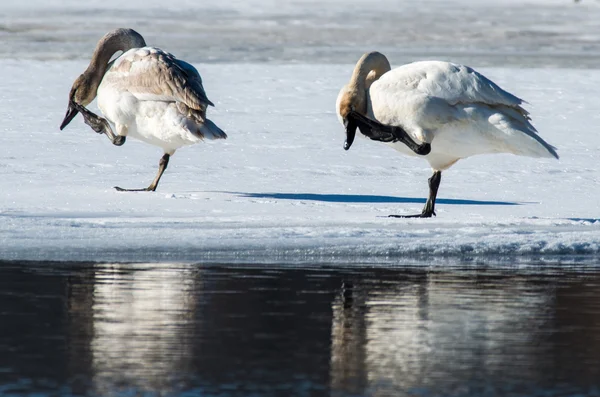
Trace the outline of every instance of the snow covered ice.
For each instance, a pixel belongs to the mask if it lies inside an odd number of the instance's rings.
[[[403,21],[411,21],[417,13],[433,21],[430,36],[419,35],[417,23],[402,26],[416,35],[396,45],[386,36],[345,36],[344,12],[334,0],[307,7],[303,2],[284,2],[276,14],[268,1],[234,2],[217,9],[195,9],[203,19],[213,14],[225,31],[203,30],[202,25],[176,30],[177,10],[172,10],[155,27],[153,18],[158,12],[151,3],[139,16],[115,11],[120,2],[108,1],[97,11],[77,3],[56,2],[43,6],[3,6],[0,16],[4,46],[0,52],[0,114],[2,122],[0,161],[0,259],[87,260],[227,260],[361,262],[396,261],[402,258],[461,256],[508,258],[519,256],[597,258],[600,253],[600,176],[599,165],[600,134],[600,50],[595,21],[600,20],[600,7],[590,2],[576,5],[560,1],[500,2],[500,27],[485,29],[477,41],[471,38],[474,25],[441,20],[435,12],[438,2],[420,2],[415,9],[402,4]],[[335,99],[361,53],[377,49],[388,55],[393,67],[412,60],[437,58],[467,63],[510,92],[528,101],[533,123],[546,141],[557,147],[561,160],[524,158],[510,155],[485,155],[462,160],[443,175],[434,219],[388,219],[386,215],[419,213],[427,196],[428,165],[423,159],[405,157],[380,143],[358,138],[349,152],[342,150],[345,134],[335,115]],[[173,157],[156,193],[119,193],[112,186],[145,187],[154,177],[162,151],[133,139],[115,148],[105,136],[96,135],[78,116],[63,132],[57,130],[66,109],[68,92],[75,77],[85,69],[96,40],[116,23],[137,29],[149,42],[193,62],[203,76],[204,87],[217,108],[209,108],[209,117],[229,134],[226,141],[202,143],[179,150]],[[448,18],[475,18],[494,27],[488,5],[454,1]],[[317,17],[331,24],[318,35],[309,24]],[[390,2],[383,1],[368,16],[373,19]],[[394,23],[385,17],[381,28],[391,33]],[[453,26],[456,39],[441,52]],[[534,25],[521,23],[535,13],[541,14]],[[355,9],[366,9],[368,2],[352,1]],[[76,15],[83,15],[92,28],[86,29]],[[301,32],[311,35],[315,42],[302,41]],[[231,46],[236,37],[242,41],[238,50]],[[367,21],[358,28],[369,29]]]

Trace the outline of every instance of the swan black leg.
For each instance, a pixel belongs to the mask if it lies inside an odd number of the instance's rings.
[[[91,127],[94,131],[100,134],[105,134],[111,141],[114,145],[119,146],[123,145],[126,140],[126,136],[119,136],[115,135],[107,120],[103,118],[98,116],[83,106],[73,101],[71,104],[78,111],[82,114],[85,123]]]
[[[434,171],[433,175],[429,178],[428,182],[429,186],[429,196],[421,214],[411,215],[389,215],[389,217],[400,218],[429,218],[436,215],[435,210],[435,203],[439,186],[441,181],[441,171]]]
[[[159,169],[157,174],[155,178],[151,184],[147,188],[135,189],[126,189],[119,187],[115,186],[116,191],[155,191],[160,180],[169,163],[170,155],[165,153],[159,162]]]
[[[386,125],[371,119],[355,111],[351,111],[346,118],[347,138],[344,146],[344,150],[348,150],[352,144],[356,127],[360,129],[361,133],[373,140],[384,142],[402,142],[416,154],[425,156],[431,152],[431,143],[423,143],[419,144],[413,140],[405,130],[398,126],[394,126]],[[348,133],[352,131],[348,128],[351,124],[353,127],[352,134]]]

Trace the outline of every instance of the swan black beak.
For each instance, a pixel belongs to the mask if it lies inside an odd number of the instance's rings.
[[[67,111],[63,121],[62,122],[59,128],[62,130],[69,124],[78,113],[78,110],[73,105],[72,101],[69,101],[69,103]]]
[[[344,118],[344,125],[346,129],[346,139],[344,143],[344,148],[345,150],[349,150],[355,138],[357,126],[356,122],[352,119],[350,119],[346,118],[345,120]]]

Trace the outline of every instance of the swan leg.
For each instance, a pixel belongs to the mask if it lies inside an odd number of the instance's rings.
[[[85,123],[91,127],[94,131],[100,134],[105,134],[111,141],[114,145],[119,146],[123,145],[126,140],[126,136],[119,136],[115,135],[107,120],[103,118],[98,116],[83,106],[72,101],[72,105],[75,109],[81,113],[84,119]]]
[[[355,127],[358,126],[362,134],[370,138],[370,139],[382,142],[402,142],[415,153],[419,155],[426,155],[430,153],[431,149],[430,143],[426,143],[418,144],[411,138],[405,130],[398,126],[394,126],[386,125],[371,119],[355,111],[351,111],[348,116],[348,120],[353,119]],[[347,141],[344,147],[347,151],[349,149],[352,142]]]
[[[435,210],[435,203],[439,186],[441,181],[441,171],[436,170],[433,174],[428,180],[429,190],[429,196],[423,209],[421,214],[409,215],[389,215],[389,217],[400,218],[429,218],[436,215]]]
[[[159,162],[159,167],[158,172],[155,178],[152,182],[147,188],[131,189],[126,189],[116,186],[114,188],[118,191],[155,191],[160,180],[169,163],[170,155],[165,153]]]

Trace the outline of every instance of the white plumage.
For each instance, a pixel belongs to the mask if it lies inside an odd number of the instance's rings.
[[[117,130],[117,135],[132,137],[162,148],[167,154],[172,154],[180,147],[193,144],[205,139],[225,138],[226,134],[207,118],[199,120],[189,116],[186,104],[182,109],[185,98],[179,90],[170,88],[177,83],[167,81],[170,73],[162,73],[163,69],[178,68],[186,64],[187,79],[196,79],[200,88],[202,83],[199,73],[190,65],[176,59],[170,54],[152,46],[136,49],[132,49],[122,54],[106,72],[98,89],[98,106],[106,118],[114,124]],[[203,103],[203,113],[210,102],[202,89]]]
[[[225,133],[206,117],[206,107],[213,104],[206,96],[199,73],[193,66],[160,49],[146,46],[142,37],[136,32],[130,29],[118,29],[107,34],[100,40],[87,70],[75,82],[71,91],[71,100],[77,104],[85,106],[93,100],[97,93],[98,106],[105,117],[115,129],[117,137],[132,137],[163,149],[165,154],[160,164],[159,173],[151,185],[144,189],[117,189],[120,190],[155,190],[159,180],[167,165],[170,155],[183,146],[194,144],[204,139],[223,139],[227,137]],[[109,64],[110,56],[119,50],[125,52]],[[61,129],[75,116],[68,111]],[[90,123],[89,117],[86,112],[83,117]],[[111,137],[111,131],[103,131]]]
[[[431,151],[423,157],[428,161],[435,173],[447,169],[460,159],[479,154],[494,153],[511,153],[517,155],[533,157],[559,157],[555,149],[538,136],[521,99],[505,91],[493,82],[469,67],[441,61],[425,61],[412,63],[390,70],[388,61],[382,54],[374,52],[364,55],[356,66],[350,83],[341,89],[337,102],[337,114],[343,124],[350,111],[354,110],[384,125],[401,127],[414,141],[431,144]],[[393,148],[407,155],[417,155],[401,142],[389,142]],[[420,216],[430,216],[434,214],[433,207],[436,198],[430,194],[430,201]]]

